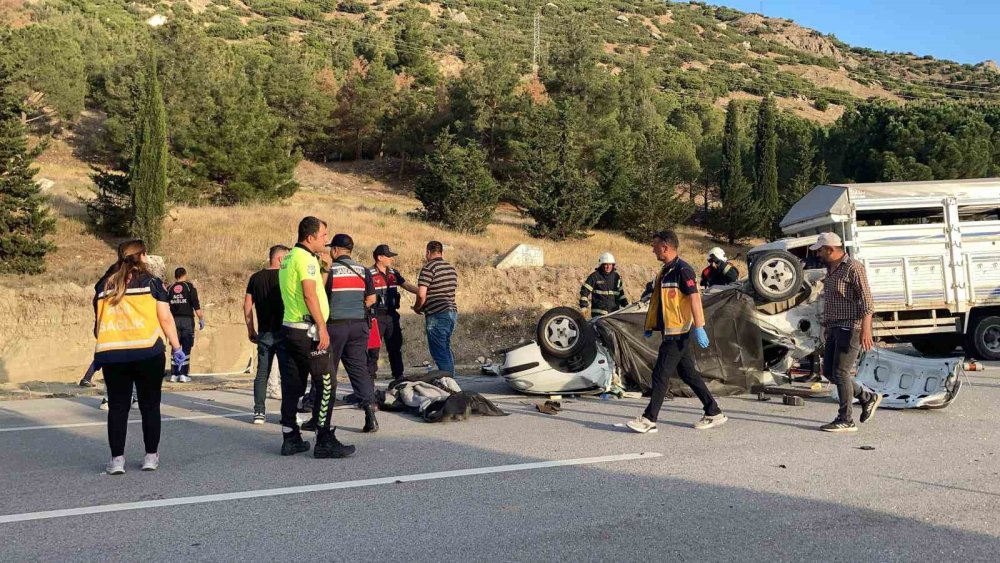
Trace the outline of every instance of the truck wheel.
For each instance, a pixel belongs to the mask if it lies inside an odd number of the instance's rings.
[[[951,335],[937,335],[914,338],[912,342],[913,347],[920,353],[925,356],[934,357],[946,356],[952,353],[959,344],[958,338]]]
[[[753,288],[758,297],[768,302],[778,302],[788,300],[800,290],[804,277],[802,264],[798,258],[789,252],[781,250],[773,250],[762,253],[754,258],[750,271],[750,280]]]
[[[975,351],[981,360],[1000,360],[1000,317],[996,316],[987,316],[978,320],[973,331],[971,331],[971,346]]]
[[[594,346],[595,340],[595,330],[578,310],[568,307],[557,307],[546,312],[539,321],[536,328],[537,341],[543,353],[554,358],[564,359],[579,355],[584,351]]]

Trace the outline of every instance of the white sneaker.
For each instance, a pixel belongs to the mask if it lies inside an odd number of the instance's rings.
[[[103,411],[107,411],[109,410],[109,406],[107,397],[106,396],[102,398],[102,401],[99,406],[99,409]]]
[[[169,379],[170,382],[178,382],[178,377],[175,373],[174,375],[171,375],[171,377]]]
[[[147,453],[144,458],[142,466],[142,471],[154,471],[158,469],[159,462],[159,458],[158,453]]]
[[[265,424],[265,414],[262,412],[255,412],[253,420],[253,424],[257,425],[261,425]]]
[[[693,424],[693,428],[700,430],[708,429],[719,426],[727,422],[728,418],[725,414],[721,413],[713,416],[705,416],[701,419]]]
[[[183,383],[187,383],[191,382],[191,378],[189,376],[185,375],[180,375],[179,378],[179,382]]]
[[[626,423],[627,427],[635,432],[642,433],[656,433],[657,429],[656,424],[643,416],[641,416],[636,419],[630,421]]]
[[[120,475],[125,473],[125,460],[124,456],[119,456],[115,457],[112,457],[108,463],[106,469],[106,473],[109,475]]]

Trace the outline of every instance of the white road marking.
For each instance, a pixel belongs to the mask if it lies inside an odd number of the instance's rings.
[[[559,467],[586,465],[663,457],[661,453],[647,452],[597,457],[526,463],[378,478],[300,486],[176,498],[105,505],[6,515],[0,515],[0,524],[52,519],[66,517],[155,508],[287,495],[357,488],[362,487],[480,475],[494,474]]]
[[[59,429],[98,426],[106,426],[108,421],[101,421],[99,422],[91,422],[49,425],[27,426],[4,428],[0,428],[0,432],[8,432]],[[161,422],[198,420],[220,418],[231,418],[247,416],[253,416],[253,413],[239,412],[241,413],[200,415],[177,417],[161,418]],[[129,419],[128,424],[136,424],[141,423],[141,419]]]
[[[215,404],[211,403],[204,403],[193,401],[188,401],[191,403],[196,405],[209,407],[228,411],[233,412],[246,414],[246,411],[241,409],[236,409]]]

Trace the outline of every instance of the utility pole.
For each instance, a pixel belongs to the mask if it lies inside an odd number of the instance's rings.
[[[537,77],[539,67],[538,63],[540,38],[540,12],[536,12],[533,22],[532,59],[532,67],[534,75]]]

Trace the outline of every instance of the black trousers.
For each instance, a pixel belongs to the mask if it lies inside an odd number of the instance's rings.
[[[172,364],[172,375],[188,375],[190,371],[190,355],[193,348],[195,337],[195,323],[193,317],[175,317],[175,322],[181,346],[186,355],[186,359],[182,365]]]
[[[657,360],[652,373],[652,390],[649,404],[643,414],[649,421],[656,422],[660,409],[668,391],[669,378],[675,371],[686,384],[692,389],[703,405],[705,415],[714,416],[722,412],[715,399],[702,378],[695,368],[692,353],[690,349],[690,339],[686,336],[678,339],[664,339],[659,348]]]
[[[160,408],[161,392],[166,360],[164,354],[157,354],[151,358],[131,362],[102,364],[108,399],[108,438],[112,457],[124,455],[133,387],[135,388],[142,420],[143,439],[146,453],[157,453],[161,428]]]
[[[399,379],[403,377],[404,366],[402,352],[403,339],[400,324],[400,318],[397,312],[379,312],[376,317],[382,343],[387,351],[393,379]],[[368,371],[372,379],[376,379],[381,348],[367,350]]]
[[[330,339],[329,370],[335,380],[341,361],[344,365],[354,393],[362,406],[376,403],[375,396],[374,381],[368,370],[367,346],[369,335],[369,324],[366,319],[332,321],[327,324]]]
[[[827,328],[825,335],[825,344],[823,362],[823,374],[826,379],[837,386],[839,405],[838,420],[846,422],[853,422],[852,402],[856,397],[862,404],[872,400],[872,394],[854,379],[852,372],[861,350],[860,343],[860,330],[855,330],[848,328]]]
[[[318,430],[329,430],[333,406],[335,401],[332,379],[329,368],[329,348],[322,351],[318,350],[318,342],[310,337],[307,330],[282,327],[282,334],[284,338],[286,352],[288,356],[287,369],[281,371],[282,400],[281,405],[281,425],[284,433],[299,433],[299,428],[296,417],[298,400],[305,392],[307,382],[311,376],[314,389],[317,389],[317,398],[313,405],[313,419],[317,421]]]

